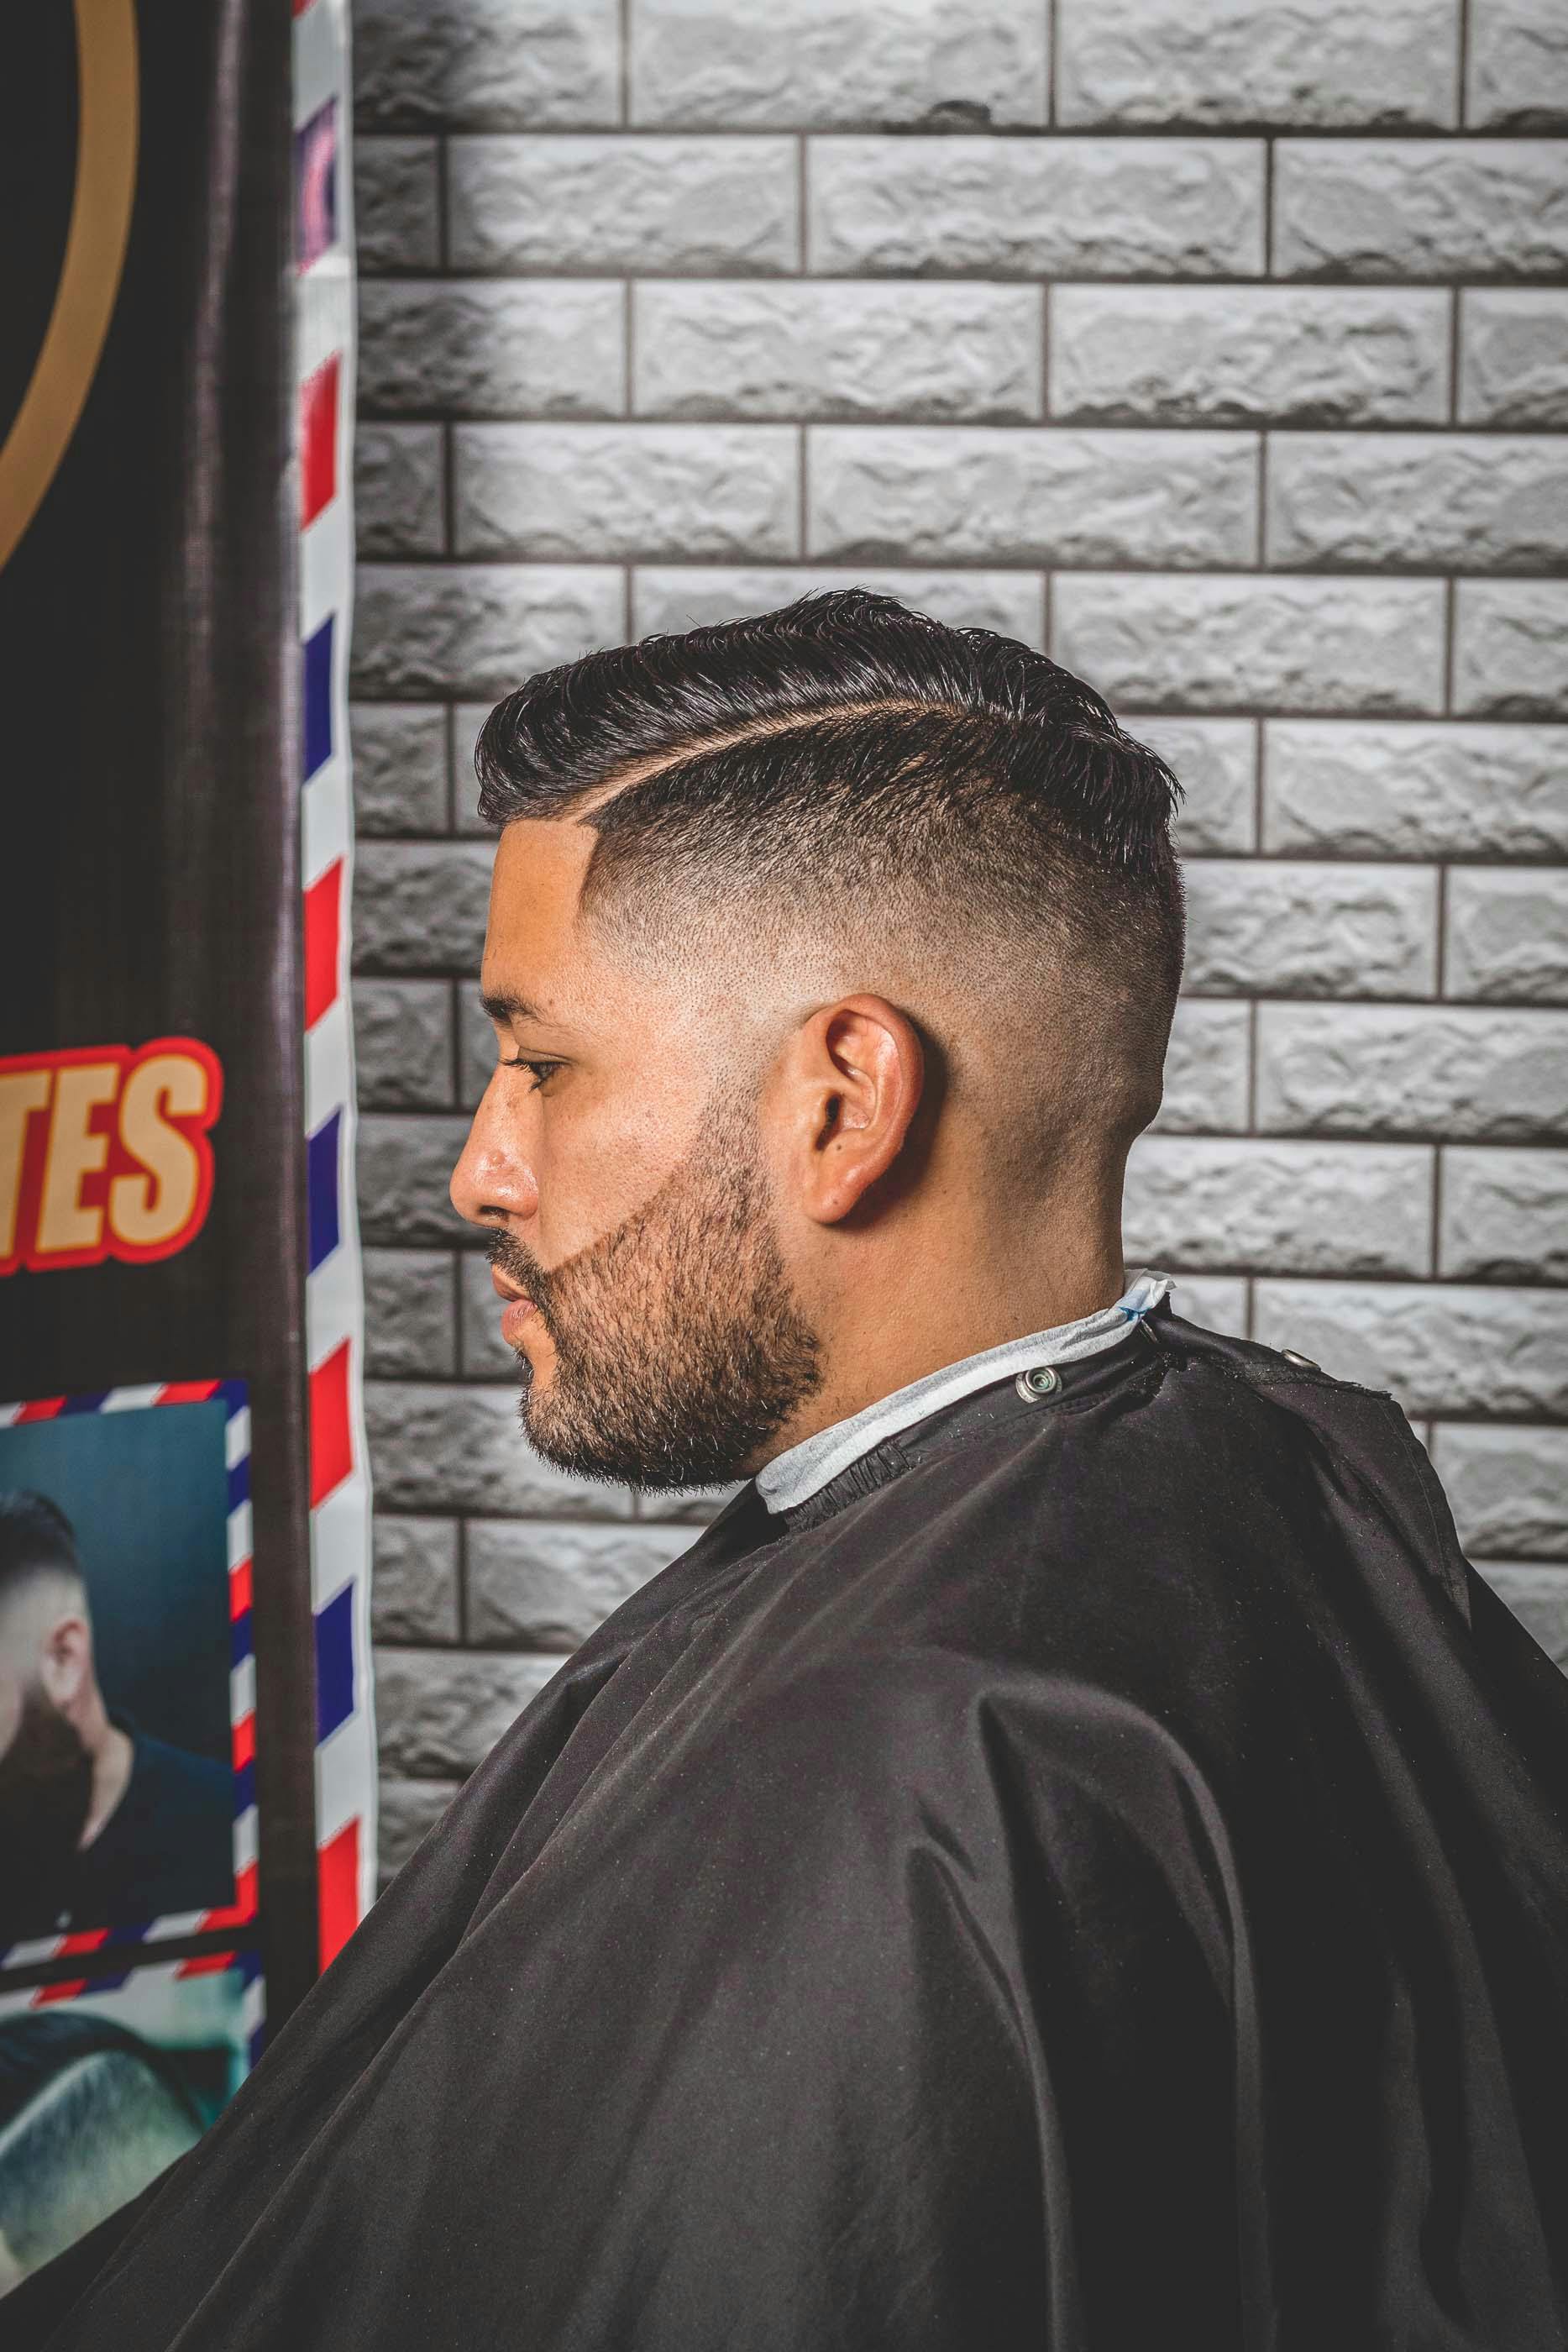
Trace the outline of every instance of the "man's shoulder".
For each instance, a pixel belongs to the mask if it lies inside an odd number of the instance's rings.
[[[208,1756],[172,1745],[139,1730],[135,1731],[132,1791],[139,1808],[144,1804],[156,1810],[162,1820],[182,1811],[229,1813],[233,1806],[234,1780],[232,1768]]]

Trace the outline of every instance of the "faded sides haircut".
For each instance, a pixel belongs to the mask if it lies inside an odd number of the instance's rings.
[[[51,1574],[79,1581],[82,1573],[73,1529],[64,1512],[48,1497],[32,1489],[0,1490],[0,1603],[41,1575]]]
[[[1094,689],[1038,652],[988,630],[947,626],[883,595],[852,588],[812,594],[775,612],[605,650],[534,677],[492,710],[476,746],[481,815],[492,824],[575,817],[599,835],[581,885],[580,909],[624,950],[690,954],[692,940],[749,943],[753,955],[789,936],[896,943],[950,1004],[968,997],[1045,1056],[1067,1034],[1080,1083],[1075,1089],[1059,1065],[1058,1108],[1126,1140],[1153,1115],[1183,958],[1183,896],[1170,825],[1181,788],[1159,756],[1124,733]]]

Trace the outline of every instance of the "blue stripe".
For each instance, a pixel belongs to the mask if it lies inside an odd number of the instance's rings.
[[[247,1385],[243,1380],[231,1380],[223,1382],[216,1393],[224,1403],[227,1419],[232,1419],[246,1408],[248,1399]]]
[[[254,2030],[249,2038],[248,2046],[248,2063],[253,2069],[258,2062],[266,2046],[266,2028],[264,2023]]]
[[[332,755],[332,665],[335,616],[329,615],[303,645],[302,719],[303,780],[308,781]]]
[[[112,1391],[106,1391],[82,1393],[68,1398],[57,1417],[98,1412]]]
[[[247,1611],[231,1622],[231,1666],[237,1666],[253,1654],[252,1612]]]
[[[347,1586],[315,1615],[316,1637],[318,1742],[324,1741],[352,1713],[354,1686],[352,1589]]]
[[[249,1454],[240,1457],[227,1471],[227,1509],[230,1513],[249,1500],[251,1492],[251,1465]]]
[[[256,1784],[254,1757],[235,1771],[235,1814],[238,1816],[250,1809],[256,1803]]]
[[[339,1186],[340,1142],[342,1113],[339,1108],[308,1139],[308,1270],[313,1272],[339,1245],[340,1238]]]

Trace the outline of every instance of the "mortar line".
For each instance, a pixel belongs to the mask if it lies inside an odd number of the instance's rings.
[[[1266,756],[1266,732],[1263,719],[1260,717],[1253,719],[1255,766],[1253,802],[1253,824],[1254,835],[1252,852],[1255,856],[1263,854],[1265,835],[1266,782],[1265,772]]]
[[[1443,715],[1450,719],[1454,714],[1454,688],[1457,586],[1456,579],[1450,574],[1444,582]]]
[[[1457,81],[1455,112],[1457,127],[1462,131],[1469,127],[1467,87],[1470,38],[1469,8],[1469,0],[1459,0],[1456,62]]]
[[[1275,141],[1270,135],[1263,141],[1262,229],[1262,278],[1271,281],[1274,276]]]
[[[1060,13],[1058,0],[1046,0],[1046,26],[1048,47],[1046,82],[1046,121],[1048,128],[1054,129],[1058,121],[1057,94],[1060,68]]]
[[[808,140],[802,131],[796,135],[796,202],[797,205],[796,254],[793,274],[800,278],[809,275],[808,237]]]
[[[634,362],[635,310],[633,282],[629,275],[622,282],[623,306],[623,411],[629,422],[634,417]]]
[[[621,126],[630,128],[631,122],[631,0],[620,0],[618,15],[619,44],[618,101]]]
[[[797,427],[798,442],[798,508],[797,518],[798,551],[795,560],[801,563],[807,560],[809,526],[808,427],[803,423]]]
[[[1458,420],[1460,356],[1460,289],[1456,285],[1449,292],[1448,311],[1449,343],[1448,366],[1448,424],[1457,426]]]
[[[1052,419],[1050,388],[1050,361],[1051,355],[1052,287],[1051,282],[1041,279],[1039,285],[1040,304],[1040,414],[1041,423],[1048,425]]]

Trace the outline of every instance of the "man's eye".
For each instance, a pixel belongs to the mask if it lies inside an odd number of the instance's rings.
[[[510,1068],[521,1068],[536,1075],[529,1091],[538,1091],[549,1075],[562,1065],[555,1061],[528,1059],[524,1056],[504,1061],[502,1066]]]

